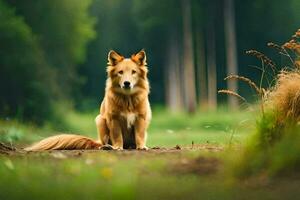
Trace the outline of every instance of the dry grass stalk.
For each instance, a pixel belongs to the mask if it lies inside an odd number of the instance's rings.
[[[298,69],[300,69],[300,59],[296,61],[295,62],[295,67]]]
[[[285,43],[282,47],[293,51],[298,56],[300,56],[300,41],[299,43],[300,35],[300,29],[298,29],[294,35],[293,35],[291,40]]]
[[[263,88],[257,86],[251,79],[241,76],[235,75],[231,75],[225,78],[225,80],[233,79],[240,80],[245,82],[251,87],[260,95],[261,99],[261,110],[264,115],[265,106],[275,110],[279,113],[278,120],[283,120],[283,122],[288,119],[296,120],[298,123],[300,120],[300,40],[300,30],[299,28],[290,41],[281,46],[271,42],[266,45],[277,50],[282,54],[289,57],[296,68],[297,69],[291,70],[282,70],[279,74],[274,87],[266,90]],[[274,72],[278,73],[274,70],[276,69],[275,64],[272,60],[262,53],[258,51],[254,50],[250,50],[246,52],[246,53],[255,57],[262,60],[263,64],[269,65]],[[230,90],[219,90],[218,93],[222,93],[234,96],[240,99],[245,102],[247,102],[245,98],[234,92]],[[294,60],[288,53],[287,49],[294,51],[297,57]],[[263,74],[261,78],[264,78]],[[265,72],[263,69],[263,73]]]
[[[258,95],[262,95],[264,94],[263,91],[265,91],[261,89],[252,81],[250,81],[252,80],[243,76],[235,75],[230,75],[228,76],[223,80],[228,80],[232,79],[244,81],[245,82],[251,87],[255,90]]]
[[[276,66],[274,62],[268,57],[264,54],[256,50],[250,50],[246,51],[246,54],[254,56],[259,59],[263,61],[262,62],[266,64],[267,65],[268,65],[272,68],[273,72],[275,72]]]
[[[270,43],[267,43],[267,46],[277,50],[277,51],[281,52],[286,53],[286,50],[281,46],[272,42],[268,42]]]
[[[285,43],[283,46],[284,48],[289,49],[293,51],[299,56],[300,56],[300,43],[298,43],[295,39],[291,39],[290,41]]]
[[[294,61],[286,49],[285,47],[284,49],[284,45],[282,46],[279,45],[272,42],[269,42],[267,45],[267,46],[272,48],[276,50],[281,54],[289,58],[292,64],[295,65]]]
[[[300,75],[299,71],[281,71],[279,75],[278,76],[278,80],[274,88],[270,91],[270,95],[268,97],[266,101],[267,105],[271,106],[277,110],[279,114],[279,119],[284,120],[288,118],[298,121],[300,120]]]
[[[229,95],[234,96],[247,103],[246,99],[235,92],[234,92],[230,90],[220,90],[219,89],[218,94],[222,94],[220,93]]]

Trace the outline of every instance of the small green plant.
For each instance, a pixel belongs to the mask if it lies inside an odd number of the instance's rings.
[[[4,130],[1,130],[0,135],[0,141],[3,142],[8,143],[12,143],[18,141],[23,138],[24,134],[22,130],[15,127],[10,127]]]

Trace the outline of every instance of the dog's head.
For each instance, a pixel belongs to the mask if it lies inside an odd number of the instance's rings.
[[[137,92],[145,87],[144,83],[147,79],[147,71],[146,54],[144,50],[132,55],[131,58],[124,58],[123,56],[112,50],[108,54],[108,64],[107,71],[108,75],[112,82],[112,87],[118,92],[129,95]]]

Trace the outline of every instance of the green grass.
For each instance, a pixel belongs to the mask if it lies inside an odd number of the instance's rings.
[[[239,146],[244,143],[254,128],[255,123],[253,114],[248,112],[237,112],[229,113],[224,110],[214,112],[198,113],[192,116],[182,113],[172,114],[165,110],[154,110],[153,118],[149,131],[148,146],[173,147],[177,144],[181,146],[191,145],[192,141],[196,144],[204,144],[210,146],[223,146],[226,150],[219,152],[207,149],[172,151],[150,151],[146,152],[134,151],[117,151],[107,152],[103,151],[69,152],[53,152],[5,155],[0,154],[0,199],[113,199],[283,199],[292,199],[300,193],[298,189],[300,180],[295,178],[280,179],[269,183],[264,180],[257,179],[251,183],[232,179],[228,163],[232,162],[239,153]],[[56,134],[60,131],[87,135],[96,138],[96,131],[94,123],[94,119],[97,113],[79,113],[71,111],[65,112],[63,126],[56,127],[52,124],[47,124],[43,127],[39,127],[14,121],[0,121],[1,142],[3,141],[22,146],[50,135]],[[221,162],[216,173],[211,174],[204,172],[199,174],[186,171],[197,157],[216,158]],[[210,168],[205,162],[201,163],[195,169]],[[235,148],[228,148],[230,143]]]
[[[288,185],[286,180],[277,180],[273,185],[257,182],[249,187],[249,184],[241,182],[231,182],[223,171],[216,174],[208,175],[204,174],[200,175],[189,173],[183,173],[175,170],[182,162],[193,158],[200,155],[208,157],[224,157],[223,153],[218,154],[214,153],[203,153],[187,152],[158,154],[154,154],[147,152],[132,152],[126,153],[118,152],[84,153],[79,156],[55,152],[36,155],[0,157],[0,173],[1,177],[0,186],[0,199],[72,199],[188,199],[292,199],[299,194],[298,187],[300,183],[299,179],[293,179],[289,180]]]
[[[171,113],[165,110],[158,109],[154,109],[153,116],[148,132],[148,146],[162,146],[189,145],[193,142],[196,144],[222,144],[241,143],[253,129],[254,121],[252,113],[246,112],[241,112],[227,113],[224,109],[217,112],[208,112],[198,113],[191,116],[184,113]],[[56,124],[64,124],[58,126],[49,123],[42,127],[38,128],[30,124],[24,124],[14,121],[0,121],[0,140],[14,144],[19,143],[28,143],[36,141],[50,135],[58,134],[62,132],[67,133],[74,133],[88,136],[93,138],[97,138],[96,128],[94,120],[97,114],[98,113],[79,113],[72,110],[64,111],[63,120],[64,121]]]
[[[162,112],[154,112],[152,123],[149,129],[149,145],[168,146],[173,146],[177,144],[182,145],[189,145],[193,142],[196,144],[220,144],[241,143],[253,127],[253,119],[252,114],[248,112],[242,113],[241,112],[231,113],[230,114],[223,110],[216,112],[209,112],[199,113],[192,116],[183,113],[173,114],[166,111]]]
[[[246,145],[236,165],[236,175],[242,177],[257,176],[261,175],[268,176],[280,176],[288,174],[293,174],[299,170],[300,164],[300,159],[299,155],[300,149],[300,124],[294,118],[286,118],[279,120],[283,115],[278,114],[278,112],[273,110],[268,110],[257,120],[255,133]],[[252,162],[248,163],[250,159]]]
[[[42,138],[47,135],[51,134],[53,131],[50,127],[46,126],[42,128],[32,124],[24,124],[14,120],[10,120],[2,121],[0,119],[0,141],[6,143],[19,146],[20,145],[41,139]]]

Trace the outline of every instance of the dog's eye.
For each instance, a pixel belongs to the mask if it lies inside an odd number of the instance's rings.
[[[134,70],[133,69],[132,74],[135,74],[137,72]]]
[[[117,72],[122,75],[123,73],[122,69],[121,71]]]

